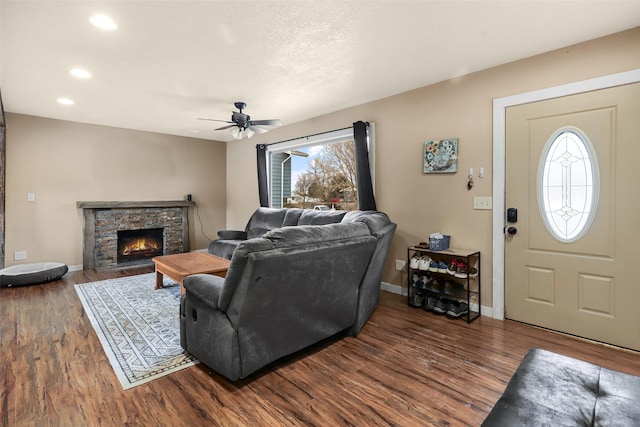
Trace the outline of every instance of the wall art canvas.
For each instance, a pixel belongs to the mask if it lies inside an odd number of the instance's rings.
[[[457,172],[458,148],[458,138],[449,138],[450,139],[424,141],[424,160],[423,173],[453,173]]]

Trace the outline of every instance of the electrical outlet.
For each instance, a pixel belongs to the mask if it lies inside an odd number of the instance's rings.
[[[27,259],[27,251],[15,251],[14,254],[14,261],[25,260]]]
[[[35,202],[36,198],[35,193],[31,192],[29,193],[27,193],[27,201],[30,202]]]
[[[404,271],[406,263],[404,260],[396,260],[395,263],[395,267],[397,271]]]
[[[483,210],[491,210],[492,208],[492,197],[490,196],[476,196],[475,198],[474,196],[473,207],[474,209]]]

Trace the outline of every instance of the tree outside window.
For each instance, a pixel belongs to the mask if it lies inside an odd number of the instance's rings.
[[[354,210],[358,208],[356,177],[355,148],[354,141],[351,139],[304,147],[297,147],[293,156],[290,151],[271,153],[271,181],[272,207],[289,207],[319,209]]]

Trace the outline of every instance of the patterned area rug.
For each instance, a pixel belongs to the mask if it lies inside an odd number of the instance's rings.
[[[128,389],[195,364],[197,361],[185,352],[180,345],[179,318],[180,285],[164,277],[164,288],[155,291],[155,273],[146,274],[83,284],[75,285],[75,289],[111,363],[114,370],[124,389]]]

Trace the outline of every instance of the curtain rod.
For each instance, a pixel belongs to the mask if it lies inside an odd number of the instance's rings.
[[[307,139],[313,137],[322,135],[338,131],[340,131],[354,128],[351,126],[349,127],[341,128],[309,135],[293,138],[286,140],[271,143],[267,144],[259,144],[262,145],[267,146],[279,144],[293,141],[303,139]],[[365,122],[368,127],[369,123]]]

